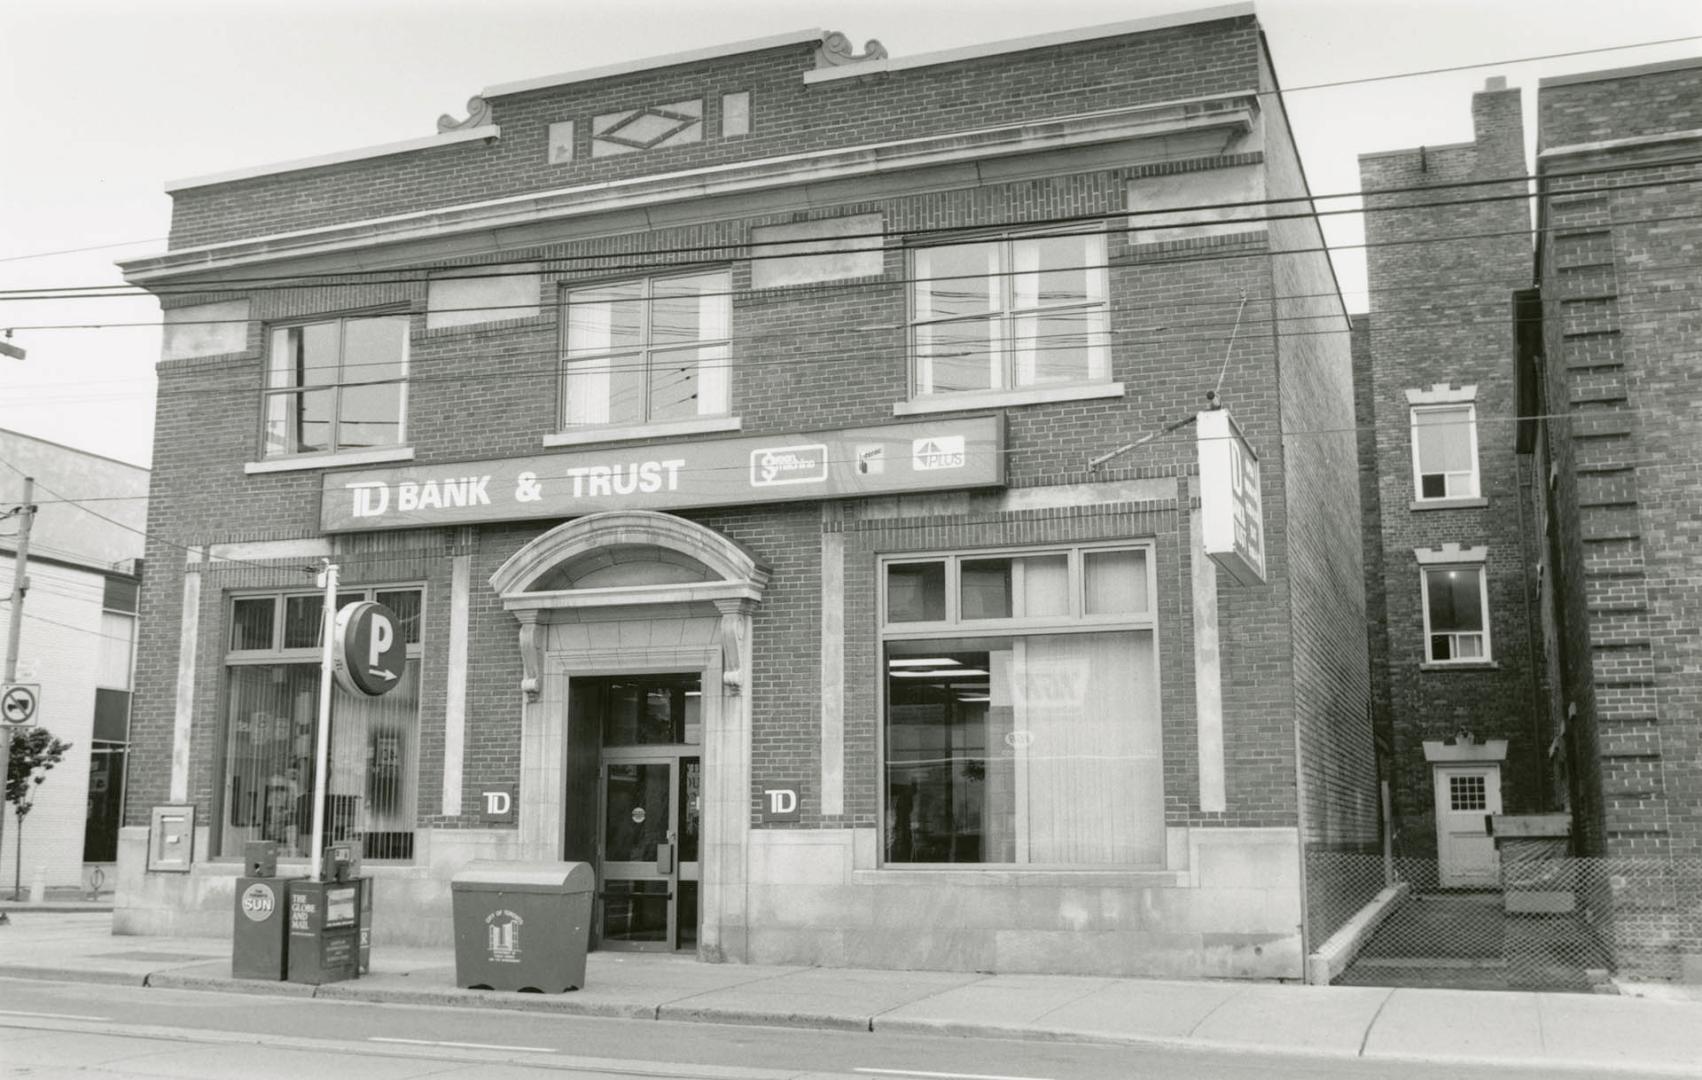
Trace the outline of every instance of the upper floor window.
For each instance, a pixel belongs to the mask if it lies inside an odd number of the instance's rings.
[[[1431,663],[1484,663],[1492,660],[1487,605],[1487,591],[1483,566],[1423,567],[1423,603],[1426,638],[1426,660]]]
[[[564,307],[565,340],[561,384],[561,413],[564,426],[606,425],[625,426],[727,415],[730,409],[730,275],[726,270],[595,285],[568,291]]]
[[[1412,409],[1412,437],[1416,492],[1419,501],[1475,497],[1480,495],[1475,427],[1475,406],[1469,403],[1417,406]]]
[[[409,324],[407,315],[341,318],[272,328],[269,339],[264,409],[264,456],[269,457],[398,446],[404,441]]]
[[[1109,372],[1106,248],[1103,232],[1085,232],[1054,236],[1018,236],[920,248],[912,252],[912,307],[913,393],[919,395],[1001,390],[1107,381]]]

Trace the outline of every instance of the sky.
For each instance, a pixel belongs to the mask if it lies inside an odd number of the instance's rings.
[[[806,29],[841,30],[858,45],[877,38],[893,58],[1210,6],[1197,0],[640,0],[482,0],[453,4],[432,0],[149,0],[6,0],[0,7],[0,337],[28,352],[23,361],[0,356],[0,427],[146,466],[151,458],[154,369],[159,353],[159,310],[149,297],[21,302],[6,291],[123,284],[114,261],[163,251],[172,207],[163,186],[173,180],[433,135],[439,114],[466,115],[466,101],[486,86]],[[1566,56],[1555,55],[1702,35],[1702,3],[1690,0],[1260,0],[1257,4],[1313,194],[1343,195],[1357,190],[1359,153],[1470,140],[1470,94],[1495,74],[1522,88],[1529,136],[1538,78],[1702,55],[1702,39]],[[1366,308],[1358,215],[1342,212],[1326,218],[1326,233],[1349,310]],[[1319,209],[1353,210],[1356,201],[1333,200]],[[1469,65],[1470,70],[1389,78]]]

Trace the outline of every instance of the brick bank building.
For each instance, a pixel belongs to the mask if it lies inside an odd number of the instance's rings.
[[[177,183],[169,251],[123,264],[167,309],[144,597],[131,792],[115,927],[122,933],[225,932],[244,842],[274,838],[304,867],[313,776],[320,598],[306,569],[334,559],[346,599],[377,598],[404,617],[409,659],[396,691],[370,700],[335,694],[326,814],[332,838],[358,841],[377,890],[376,942],[448,943],[451,876],[474,858],[586,860],[598,870],[593,947],[691,951],[704,960],[983,970],[1301,978],[1306,950],[1365,900],[1329,873],[1330,854],[1377,845],[1348,334],[1261,32],[1248,4],[906,59],[817,30],[487,89],[432,138]],[[1223,412],[1189,423],[1215,388],[1259,463],[1262,531],[1241,534],[1234,574],[1202,554],[1201,447],[1231,445]],[[149,869],[150,806],[192,807],[192,860]]]

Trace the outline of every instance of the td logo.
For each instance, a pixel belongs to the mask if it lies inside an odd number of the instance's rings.
[[[767,822],[795,822],[800,820],[800,796],[801,786],[797,784],[765,785],[762,791],[762,819]]]

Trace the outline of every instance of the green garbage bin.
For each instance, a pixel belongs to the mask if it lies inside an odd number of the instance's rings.
[[[482,860],[473,862],[451,878],[457,985],[464,988],[551,993],[580,989],[584,984],[595,876],[589,864],[577,862],[525,862]]]

